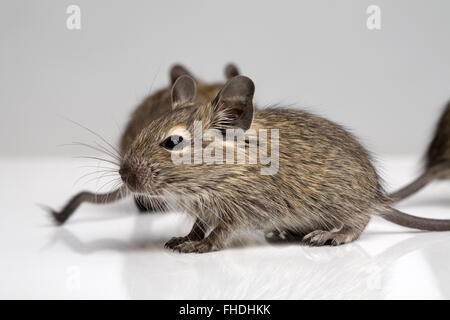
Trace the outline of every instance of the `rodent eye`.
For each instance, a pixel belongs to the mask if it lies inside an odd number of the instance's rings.
[[[181,143],[183,142],[183,137],[178,135],[172,135],[165,139],[160,145],[165,148],[169,150],[173,150],[176,146],[182,147]]]

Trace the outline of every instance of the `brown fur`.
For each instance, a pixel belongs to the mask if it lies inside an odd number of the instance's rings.
[[[430,230],[436,226],[436,220],[418,218],[413,225],[406,215],[388,207],[389,200],[385,195],[376,172],[365,150],[354,137],[339,125],[318,116],[302,111],[279,108],[256,111],[250,128],[279,129],[280,144],[279,149],[279,171],[274,175],[260,175],[261,164],[213,164],[187,164],[175,165],[171,158],[171,152],[161,147],[161,143],[170,133],[172,127],[186,127],[193,137],[193,121],[202,121],[204,130],[209,128],[226,129],[238,114],[223,109],[218,96],[212,103],[202,104],[196,103],[177,108],[141,131],[130,147],[122,162],[134,175],[145,175],[145,179],[141,178],[142,183],[131,187],[134,192],[141,195],[161,196],[172,201],[197,219],[194,229],[204,225],[212,230],[208,236],[200,240],[189,235],[185,237],[172,239],[165,245],[181,252],[205,252],[222,248],[235,230],[243,229],[256,229],[277,233],[286,231],[290,233],[302,235],[305,242],[312,245],[341,244],[357,239],[374,213],[379,212],[389,220],[402,225]],[[448,230],[450,223],[446,221],[437,229]],[[250,79],[240,76],[240,82],[249,84]],[[245,106],[245,101],[236,97],[237,104]]]
[[[450,220],[425,219],[408,215],[390,207],[390,199],[385,195],[376,172],[365,150],[350,133],[337,124],[307,112],[278,108],[255,111],[252,101],[254,90],[253,82],[245,76],[237,76],[228,81],[213,100],[212,91],[217,92],[218,86],[203,96],[201,87],[196,92],[194,79],[182,74],[175,82],[170,95],[168,90],[163,90],[144,101],[135,113],[121,143],[121,167],[119,171],[125,184],[115,191],[101,195],[82,193],[74,197],[61,212],[52,212],[56,221],[63,224],[82,201],[101,203],[105,200],[117,200],[124,194],[131,191],[151,204],[162,199],[167,205],[182,209],[197,219],[192,230],[187,236],[170,239],[165,246],[183,252],[206,252],[224,247],[234,232],[241,229],[259,229],[274,235],[286,234],[311,245],[339,245],[357,239],[369,221],[371,215],[377,213],[387,220],[403,226],[425,230],[450,230]],[[273,175],[261,175],[261,164],[199,164],[174,165],[169,148],[164,143],[174,127],[186,128],[192,133],[194,121],[202,121],[204,130],[214,128],[222,131],[229,128],[250,129],[278,129],[280,134],[279,157],[279,170]],[[156,106],[164,107],[164,112],[157,110]],[[244,151],[238,146],[236,153]]]
[[[129,147],[136,137],[144,128],[148,126],[156,119],[172,111],[171,96],[171,86],[160,90],[144,99],[133,113],[121,138],[120,147],[121,156],[125,154]],[[196,103],[206,103],[212,100],[218,93],[224,83],[217,83],[211,84],[204,82],[200,82],[197,88]],[[135,203],[141,212],[154,211],[166,211],[166,205],[164,201],[155,199],[150,203],[143,197],[135,197]],[[178,77],[188,73],[183,67],[176,65],[172,68],[171,75],[172,82],[175,82]],[[225,69],[230,68],[231,63]]]
[[[118,158],[119,156],[120,160],[126,152],[133,141],[143,128],[150,126],[153,121],[167,113],[171,112],[171,85],[166,88],[160,90],[148,96],[142,102],[133,113],[121,138]],[[57,224],[63,224],[83,202],[99,203],[100,204],[118,200],[127,195],[126,189],[120,188],[104,194],[97,194],[86,191],[81,192],[71,198],[61,211],[49,210]],[[196,103],[205,103],[213,99],[223,85],[223,83],[210,84],[205,82],[200,82],[197,91]],[[154,199],[151,204],[143,198],[136,197],[135,200],[140,211],[149,211],[158,210],[162,211],[166,209],[166,205],[164,201]],[[174,65],[169,72],[172,85],[181,75],[191,74],[182,65]],[[228,64],[224,70],[226,78],[229,78],[230,74],[238,71],[237,67],[232,64]]]
[[[157,91],[144,99],[132,114],[120,141],[120,150],[121,154],[124,154],[133,141],[143,128],[147,127],[151,122],[166,113],[171,112],[172,108],[171,101],[171,86]],[[221,89],[225,83],[209,83],[201,81],[197,85],[196,103],[204,104],[213,100]],[[185,68],[180,65],[174,65],[169,72],[172,84],[177,80],[177,78],[185,74],[190,74]],[[240,74],[238,69],[234,64],[230,63],[225,66],[224,71],[226,79],[229,79]]]
[[[149,126],[151,122],[165,114],[171,112],[172,107],[171,104],[171,86],[157,91],[144,99],[132,114],[120,141],[120,150],[123,155],[136,137],[145,127]],[[197,91],[196,103],[206,103],[212,100],[216,96],[223,84],[221,83],[210,84],[201,82],[198,86]]]
[[[283,109],[272,109],[256,112],[252,127],[261,128],[280,128],[280,169],[276,175],[260,175],[260,165],[174,165],[170,157],[170,153],[159,146],[159,141],[165,137],[168,128],[181,123],[192,129],[193,120],[204,120],[206,129],[213,119],[211,112],[212,107],[210,105],[200,108],[190,107],[177,111],[142,131],[125,158],[127,163],[145,160],[153,169],[152,189],[146,189],[142,193],[159,194],[169,193],[178,196],[188,195],[190,200],[183,204],[189,209],[194,205],[194,212],[189,212],[211,226],[219,224],[222,220],[236,227],[256,227],[267,230],[291,230],[300,232],[305,234],[320,229],[331,230],[344,225],[362,232],[369,219],[370,211],[376,209],[373,203],[381,203],[383,199],[383,192],[374,169],[369,160],[366,152],[351,135],[339,126],[324,119],[305,112]],[[331,211],[333,216],[325,214]],[[212,213],[208,208],[214,208]]]

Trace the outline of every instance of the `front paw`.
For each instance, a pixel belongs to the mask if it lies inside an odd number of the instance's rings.
[[[219,248],[220,247],[214,245],[209,241],[206,239],[202,239],[204,240],[196,241],[186,241],[181,243],[173,248],[174,251],[177,251],[181,253],[204,253],[218,250]]]
[[[174,249],[181,244],[187,241],[189,241],[189,238],[186,236],[182,237],[174,237],[170,239],[170,240],[165,243],[164,247],[170,249]]]

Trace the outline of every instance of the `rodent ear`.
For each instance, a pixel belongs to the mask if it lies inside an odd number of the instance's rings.
[[[234,128],[239,128],[244,130],[244,131],[249,129],[253,120],[254,108],[252,99],[254,94],[255,88],[253,81],[249,78],[245,76],[239,75],[229,80],[221,90],[215,99],[213,103],[215,114],[222,119],[216,119],[216,123],[220,123],[222,127],[219,129]]]
[[[172,66],[169,73],[170,73],[171,85],[173,85],[178,78],[183,75],[187,75],[192,77],[193,78],[194,78],[192,74],[183,66],[179,64],[177,64]]]
[[[228,80],[234,77],[239,75],[240,74],[239,70],[236,65],[232,63],[228,63],[225,67],[224,72],[226,79]]]
[[[194,102],[196,95],[197,87],[194,79],[188,75],[181,75],[175,82],[172,88],[171,94],[172,102],[172,109],[175,109],[180,106]]]

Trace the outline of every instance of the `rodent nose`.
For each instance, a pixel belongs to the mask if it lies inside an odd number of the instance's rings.
[[[122,167],[121,169],[120,167],[119,173],[123,182],[129,186],[134,189],[137,188],[138,184],[138,179],[136,173],[135,173],[128,167]]]
[[[131,190],[135,191],[139,191],[146,186],[149,181],[150,175],[150,170],[147,166],[143,165],[132,166],[128,165],[124,165],[119,169],[119,173],[123,181]]]

